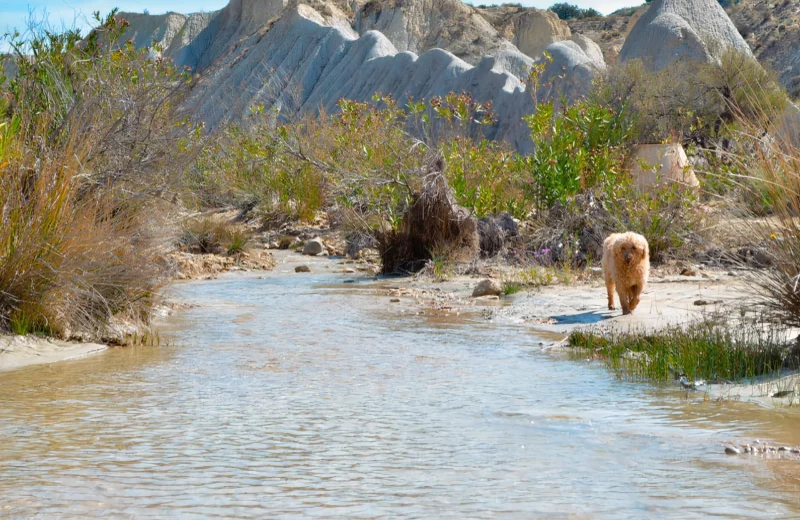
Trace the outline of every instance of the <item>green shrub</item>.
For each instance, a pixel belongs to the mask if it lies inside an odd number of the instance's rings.
[[[247,246],[251,238],[249,231],[239,228],[228,229],[225,238],[224,246],[225,246],[227,255],[232,256],[245,252]]]
[[[633,141],[643,143],[680,142],[687,146],[693,143],[703,149],[719,146],[725,147],[736,137],[737,113],[749,118],[761,111],[782,110],[789,98],[773,74],[751,57],[733,50],[728,50],[720,54],[719,60],[705,65],[684,60],[676,62],[659,71],[654,71],[642,60],[631,60],[611,69],[603,80],[599,81],[591,97],[597,104],[617,110],[625,109],[630,114],[633,127],[630,136]]]
[[[525,163],[519,155],[510,150],[504,145],[483,140],[476,144],[465,138],[456,138],[447,146],[442,147],[446,168],[446,176],[458,203],[479,217],[507,212],[518,218],[523,218],[532,210],[523,190],[524,167]]]
[[[533,153],[524,159],[526,166],[532,177],[528,194],[539,209],[547,209],[557,202],[564,203],[572,196],[598,186],[611,186],[624,180],[623,166],[626,153],[625,145],[628,138],[631,125],[623,106],[619,112],[590,101],[579,101],[557,114],[553,102],[539,104],[536,114],[526,117],[535,149]]]
[[[592,8],[582,9],[576,5],[569,4],[565,2],[561,2],[552,5],[549,10],[557,14],[559,18],[563,20],[574,19],[579,19],[602,16],[600,12]]]

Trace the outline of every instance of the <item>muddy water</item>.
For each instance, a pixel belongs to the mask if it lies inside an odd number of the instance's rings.
[[[755,437],[800,445],[799,414],[760,410],[741,403],[720,404],[687,399],[681,392],[619,381],[598,365],[561,359],[539,351],[539,338],[526,329],[494,326],[478,316],[454,319],[418,316],[363,283],[337,286],[342,274],[234,276],[174,288],[184,298],[202,305],[170,319],[165,328],[173,343],[157,348],[116,349],[93,358],[0,375],[0,518],[274,518],[278,517],[417,518],[771,518],[800,516],[800,462],[724,456],[722,441]]]

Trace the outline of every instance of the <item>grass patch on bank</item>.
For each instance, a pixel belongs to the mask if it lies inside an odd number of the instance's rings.
[[[184,223],[182,233],[178,241],[178,246],[183,250],[195,254],[224,254],[232,256],[245,252],[253,234],[243,227],[209,217],[198,219],[191,219]]]
[[[613,332],[602,334],[584,331],[572,332],[567,343],[582,355],[588,355],[603,362],[621,378],[629,380],[650,380],[658,382],[669,382],[684,377],[691,381],[701,380],[719,382],[750,380],[765,376],[779,376],[784,369],[796,369],[798,365],[797,352],[787,347],[784,330],[752,324],[739,324],[733,325],[719,321],[708,320],[689,325],[685,328],[675,327],[656,332]]]

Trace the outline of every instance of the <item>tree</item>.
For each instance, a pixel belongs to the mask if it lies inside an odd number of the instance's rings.
[[[552,5],[549,9],[558,15],[559,18],[563,20],[574,19],[581,19],[589,17],[598,17],[603,15],[593,8],[582,9],[576,5],[566,3],[566,1]]]
[[[557,3],[551,6],[549,9],[550,10],[557,14],[559,18],[563,20],[572,19],[577,19],[581,18],[582,10],[577,6],[563,2],[561,3]]]

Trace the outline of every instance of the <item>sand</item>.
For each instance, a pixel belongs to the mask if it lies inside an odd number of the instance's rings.
[[[17,369],[32,365],[45,364],[75,359],[102,352],[109,348],[105,345],[92,343],[77,343],[33,336],[22,336],[0,335],[0,372]]]

